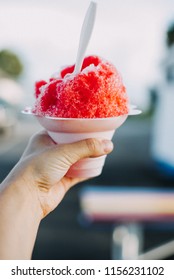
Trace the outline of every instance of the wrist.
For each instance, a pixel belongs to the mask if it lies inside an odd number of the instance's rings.
[[[31,216],[31,219],[36,221],[39,224],[42,218],[42,214],[41,210],[39,206],[39,203],[36,198],[36,195],[25,186],[19,179],[18,182],[8,182],[6,181],[1,184],[0,193],[0,200],[3,207],[7,208],[7,209],[9,213],[10,211],[13,216],[13,211],[14,209],[14,214],[15,216],[15,211],[17,211],[17,213],[21,211],[21,215],[24,215]]]
[[[11,184],[10,180],[7,180],[1,184],[0,203],[0,210],[1,214],[0,223],[1,232],[0,239],[0,259],[30,259],[34,245],[37,233],[41,218],[41,214],[38,210],[38,206],[32,198],[32,194],[26,192],[25,187],[17,183]]]
[[[29,214],[29,213],[33,214],[34,212],[33,218],[34,218],[40,222],[42,218],[42,213],[39,200],[38,197],[37,190],[37,186],[35,186],[35,183],[32,177],[27,175],[33,173],[31,172],[30,172],[24,168],[23,170],[20,166],[16,166],[10,173],[2,183],[0,186],[0,195],[5,202],[5,203],[13,205],[13,207],[22,209]]]

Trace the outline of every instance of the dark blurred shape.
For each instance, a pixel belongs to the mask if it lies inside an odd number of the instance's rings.
[[[150,102],[148,113],[148,116],[152,116],[154,113],[158,103],[158,98],[159,98],[158,94],[158,90],[155,86],[151,88],[149,88]]]
[[[173,82],[171,83],[173,83],[174,79],[174,64],[170,64],[172,65],[168,65],[168,67],[166,69],[166,79],[168,82],[169,83]]]
[[[5,49],[0,51],[0,70],[6,74],[15,78],[16,78],[21,74],[23,70],[23,66],[20,60],[16,54],[9,50]]]
[[[169,178],[174,179],[174,128],[173,124],[174,120],[174,112],[173,110],[174,98],[174,39],[174,21],[166,31],[166,39],[167,47],[166,51],[165,56],[162,60],[161,65],[161,77],[155,87],[157,92],[151,92],[151,100],[155,98],[157,102],[154,107],[153,125],[152,132],[152,138],[151,145],[152,157],[155,163],[156,171],[164,176]]]
[[[169,27],[167,31],[167,42],[166,42],[168,47],[171,47],[174,43],[174,21]]]

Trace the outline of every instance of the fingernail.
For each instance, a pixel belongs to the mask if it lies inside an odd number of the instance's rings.
[[[102,144],[104,149],[104,152],[107,153],[111,152],[113,149],[113,145],[112,141],[108,140],[102,140]]]

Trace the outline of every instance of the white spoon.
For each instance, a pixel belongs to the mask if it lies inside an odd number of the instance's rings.
[[[81,70],[86,50],[91,36],[95,20],[96,13],[96,9],[97,5],[96,3],[92,1],[90,4],[85,16],[82,27],[80,35],[80,38],[78,50],[77,54],[75,67],[73,73],[65,75],[68,77],[78,74]]]

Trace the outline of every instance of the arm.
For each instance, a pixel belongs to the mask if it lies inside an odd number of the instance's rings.
[[[34,245],[40,222],[45,216],[55,209],[63,198],[65,194],[72,186],[86,179],[73,178],[69,178],[65,175],[72,164],[86,157],[97,157],[111,152],[113,147],[112,142],[106,140],[88,139],[71,144],[61,145],[55,145],[45,131],[36,135],[31,139],[27,148],[20,160],[5,180],[0,187],[0,259],[30,259]]]
[[[0,253],[0,259],[27,259],[31,258],[31,256],[41,218],[41,214],[35,201],[30,193],[26,194],[22,189],[26,186],[20,184],[20,179],[18,185],[11,183],[2,184],[3,187],[5,187],[4,191],[0,195]]]

